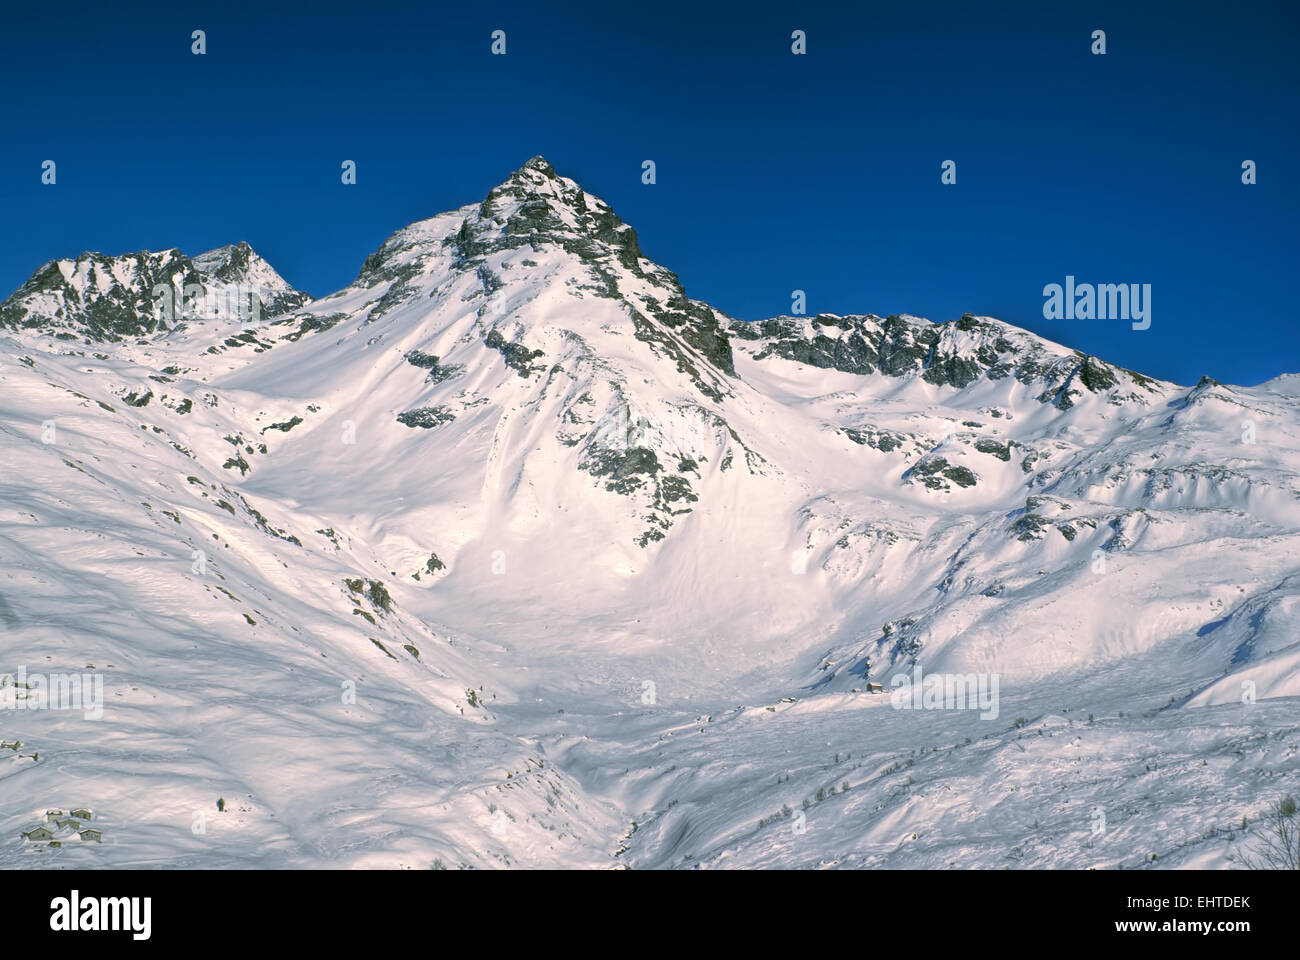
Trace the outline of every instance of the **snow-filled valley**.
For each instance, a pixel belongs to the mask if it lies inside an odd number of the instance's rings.
[[[342,291],[313,301],[243,243],[190,258],[177,250],[46,263],[0,309],[0,867],[909,867],[1232,868],[1252,849],[1259,816],[1300,782],[1300,374],[1249,387],[1159,382],[988,317],[787,316],[746,324],[690,297],[609,207],[535,157],[481,201],[398,230]],[[102,715],[58,696],[55,674],[102,681]],[[217,307],[175,317],[190,288],[216,294]],[[241,316],[226,291],[255,292],[261,311]],[[170,312],[159,307],[158,287],[178,290]]]

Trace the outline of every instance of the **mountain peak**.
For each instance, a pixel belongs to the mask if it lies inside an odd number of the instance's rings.
[[[574,180],[560,176],[546,159],[539,155],[531,158],[500,184],[492,189],[480,206],[480,215],[488,219],[508,221],[513,215],[520,214],[527,220],[539,223],[548,222],[552,226],[566,225],[574,228],[588,211],[589,206],[605,207],[598,200],[589,205],[588,196]]]
[[[255,292],[272,315],[296,308],[311,299],[308,295],[296,290],[261,256],[245,240],[213,249],[191,258],[192,265],[199,273],[213,281],[237,285],[250,292]]]
[[[246,269],[254,262],[265,262],[246,241],[240,241],[234,244],[229,244],[206,251],[193,257],[192,261],[199,269],[230,272]]]
[[[671,356],[704,396],[718,399],[729,390],[725,379],[735,374],[723,315],[687,297],[676,275],[642,255],[634,228],[622,221],[609,205],[559,173],[542,157],[535,155],[477,203],[412,224],[395,233],[367,259],[349,295],[362,290],[369,324],[410,304],[419,304],[420,314],[428,314],[429,302],[456,288],[449,317],[463,312],[468,303],[483,336],[517,340],[525,325],[533,326],[544,313],[521,309],[541,296],[577,301],[593,298],[613,304],[627,331],[648,344],[653,352]],[[597,330],[611,322],[612,315],[599,308],[566,312],[566,324],[588,317]],[[465,290],[455,286],[470,277]],[[334,309],[327,301],[320,309]]]
[[[576,182],[560,176],[543,156],[532,157],[491,190],[482,201],[409,224],[393,233],[363,265],[357,280],[363,287],[409,275],[426,259],[439,256],[445,245],[453,245],[458,265],[475,265],[488,253],[531,244],[535,249],[548,241],[561,244],[577,242],[591,233],[593,214],[603,214],[602,225],[618,223],[635,249],[635,234],[613,215],[612,210],[594,198],[589,198]],[[615,238],[611,230],[604,230],[606,240]]]
[[[527,161],[517,170],[512,175],[512,179],[516,178],[528,180],[539,178],[554,180],[559,178],[553,167],[541,154],[534,156]]]

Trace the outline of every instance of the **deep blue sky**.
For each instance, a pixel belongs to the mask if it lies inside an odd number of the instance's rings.
[[[0,40],[0,298],[52,257],[178,247],[189,253],[246,239],[293,284],[319,297],[352,281],[366,256],[404,224],[475,200],[538,152],[633,224],[647,256],[677,271],[689,293],[745,320],[789,312],[792,289],[807,290],[809,312],[908,312],[943,320],[968,312],[993,315],[1133,369],[1189,384],[1205,372],[1225,382],[1252,383],[1300,367],[1296,313],[1298,109],[1297,4],[1123,4],[958,2],[896,3],[394,3],[12,4]],[[1141,333],[1119,320],[1044,321],[1042,287],[1069,274],[1081,281],[1152,283],[1153,327]],[[507,30],[508,55],[490,55],[490,32]],[[792,29],[808,32],[808,55],[790,54]],[[1107,30],[1107,55],[1090,55],[1090,32]],[[342,160],[358,162],[358,185],[340,184]],[[940,163],[957,160],[957,185],[940,185]],[[190,32],[207,30],[208,54],[192,56]],[[58,185],[40,184],[40,163],[58,162]],[[640,183],[642,160],[657,161],[658,184]],[[1256,160],[1259,184],[1242,186],[1240,166]]]

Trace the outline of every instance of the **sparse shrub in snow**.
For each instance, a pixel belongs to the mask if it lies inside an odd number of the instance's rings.
[[[1288,795],[1277,801],[1263,819],[1265,830],[1251,853],[1242,856],[1241,861],[1248,869],[1265,870],[1300,870],[1300,820],[1297,816],[1297,806],[1294,798]],[[1243,816],[1243,830],[1247,819]]]

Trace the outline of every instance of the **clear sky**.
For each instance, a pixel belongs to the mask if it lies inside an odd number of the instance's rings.
[[[0,298],[52,257],[178,247],[190,254],[245,239],[293,284],[319,297],[352,281],[366,256],[402,225],[478,199],[532,155],[541,154],[634,225],[646,255],[677,272],[690,295],[746,320],[790,312],[792,290],[806,290],[809,313],[912,313],[943,321],[966,312],[992,315],[1133,369],[1190,384],[1203,375],[1248,384],[1300,367],[1295,301],[1300,7],[1296,3],[786,2],[275,3],[9,4],[0,39]],[[1069,275],[1081,282],[1151,284],[1152,327],[1135,332],[1125,320],[1044,320],[1043,287]],[[207,54],[191,54],[192,30],[206,30]],[[357,185],[341,184],[342,161],[357,162]],[[489,52],[494,29],[506,30],[506,55]],[[1258,184],[1242,185],[1242,161],[1256,161]],[[41,162],[57,162],[57,184],[41,184]],[[1092,30],[1106,30],[1106,55],[1092,55]],[[794,29],[806,31],[807,55],[791,54]],[[956,184],[940,183],[942,161],[956,161]],[[640,182],[645,159],[657,162],[657,184]]]

